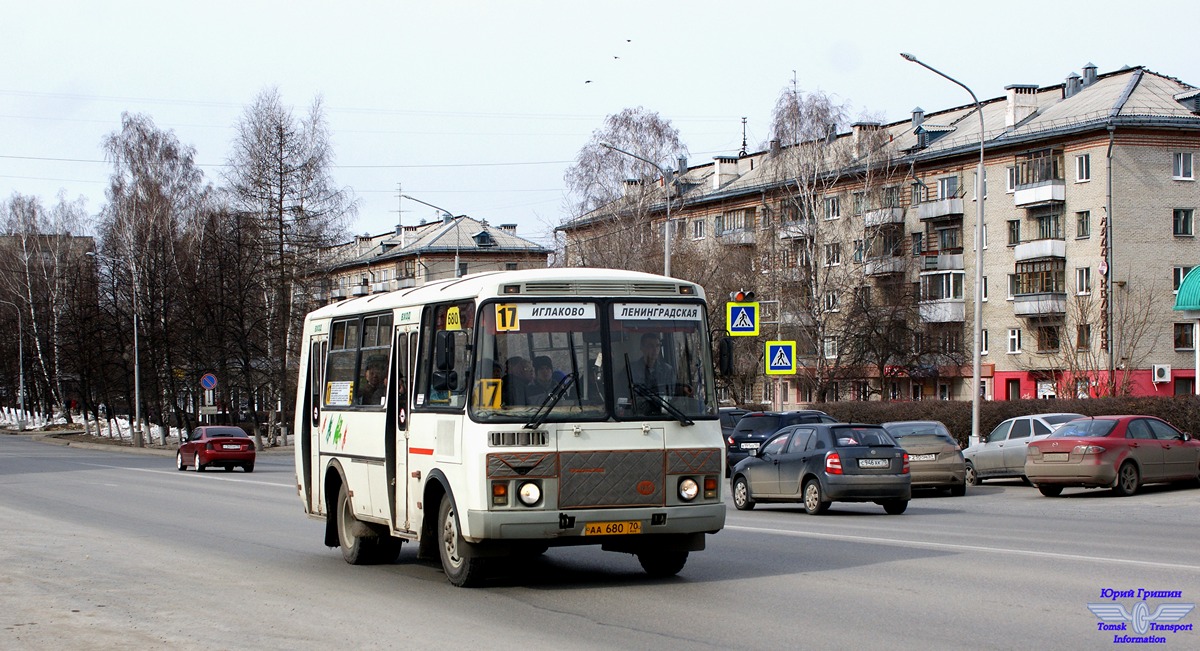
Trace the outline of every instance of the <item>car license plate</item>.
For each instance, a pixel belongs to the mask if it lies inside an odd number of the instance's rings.
[[[641,521],[614,521],[612,522],[597,522],[585,523],[583,530],[583,536],[604,535],[641,534]]]
[[[1057,452],[1053,453],[1043,453],[1043,461],[1049,461],[1053,462],[1058,461],[1067,461],[1069,457],[1069,453],[1065,452]]]
[[[760,447],[760,443],[756,442],[751,443],[742,443],[739,447],[743,450],[755,450]]]
[[[222,444],[222,448],[226,450],[240,450],[242,446],[235,444]]]
[[[886,468],[890,466],[890,459],[867,459],[858,459],[858,466],[861,468]]]
[[[909,457],[910,461],[932,461],[936,459],[936,454],[916,454]]]

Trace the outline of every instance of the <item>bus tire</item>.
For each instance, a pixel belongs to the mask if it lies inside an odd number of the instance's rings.
[[[345,561],[352,565],[363,565],[373,562],[376,540],[374,536],[357,535],[366,528],[353,514],[346,486],[342,483],[338,495],[336,518],[339,546]]]
[[[393,537],[389,535],[381,535],[376,541],[373,562],[383,564],[388,564],[393,563],[397,560],[403,545],[403,539]]]
[[[465,542],[462,538],[457,510],[450,495],[443,495],[439,511],[438,524],[438,546],[441,565],[450,583],[458,587],[474,587],[481,583],[485,567],[484,559],[463,554]]]
[[[668,550],[641,551],[637,555],[639,562],[646,573],[655,578],[668,578],[677,575],[684,567],[689,555],[687,551]]]

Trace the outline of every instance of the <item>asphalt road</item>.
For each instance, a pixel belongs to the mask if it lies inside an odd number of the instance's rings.
[[[648,580],[633,557],[585,547],[549,551],[544,557],[508,566],[485,588],[467,590],[450,587],[438,567],[418,560],[408,545],[394,565],[352,568],[322,542],[323,523],[305,517],[295,491],[291,456],[272,451],[261,455],[254,473],[176,472],[172,456],[52,445],[24,436],[0,436],[0,649],[382,649],[415,647],[513,649],[568,648],[622,649],[787,648],[810,649],[1092,649],[1113,647],[1114,632],[1100,631],[1087,603],[1119,603],[1132,613],[1137,599],[1103,597],[1105,589],[1180,591],[1178,599],[1149,599],[1146,604],[1200,602],[1200,489],[1152,486],[1130,499],[1095,491],[1068,491],[1063,498],[1046,498],[1017,482],[997,482],[969,488],[966,498],[918,497],[901,516],[887,516],[875,505],[835,505],[827,516],[806,516],[800,507],[771,506],[744,513],[730,509],[727,527],[672,580]],[[1164,633],[1167,649],[1200,648],[1200,632]],[[1179,622],[1200,624],[1200,614],[1193,610]]]

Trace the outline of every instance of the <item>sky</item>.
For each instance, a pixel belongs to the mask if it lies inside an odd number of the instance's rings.
[[[1000,96],[1010,84],[1055,85],[1092,62],[1101,74],[1136,64],[1200,87],[1200,60],[1188,35],[1200,24],[1200,3],[1192,1],[1094,2],[834,2],[729,0],[681,2],[534,0],[281,0],[131,1],[0,0],[0,201],[17,194],[40,197],[44,205],[82,197],[89,215],[100,213],[111,168],[105,161],[101,141],[119,128],[122,112],[144,114],[194,151],[207,180],[220,185],[237,123],[257,95],[274,86],[299,118],[319,96],[331,134],[334,182],[353,191],[359,210],[350,232],[376,234],[439,217],[436,210],[399,194],[495,225],[516,223],[520,235],[550,245],[553,227],[570,217],[562,174],[608,115],[636,106],[657,112],[678,129],[694,166],[740,151],[744,136],[751,152],[764,146],[775,101],[785,88],[822,92],[851,107],[851,116],[900,122],[918,105],[928,113],[970,103],[965,90],[898,56],[905,51],[969,86],[981,100]]]

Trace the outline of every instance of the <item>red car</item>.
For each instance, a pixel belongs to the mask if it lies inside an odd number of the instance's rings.
[[[242,428],[234,426],[202,426],[194,429],[179,447],[177,453],[177,469],[183,471],[189,467],[189,463],[194,470],[201,471],[210,466],[220,466],[230,472],[235,466],[239,466],[246,472],[253,472],[256,456],[256,449],[253,441]]]
[[[1082,418],[1067,422],[1047,438],[1029,443],[1026,457],[1025,474],[1044,496],[1059,496],[1064,487],[1109,487],[1118,496],[1132,495],[1144,484],[1180,481],[1195,481],[1200,479],[1200,442],[1160,419],[1148,416],[1123,415]]]

